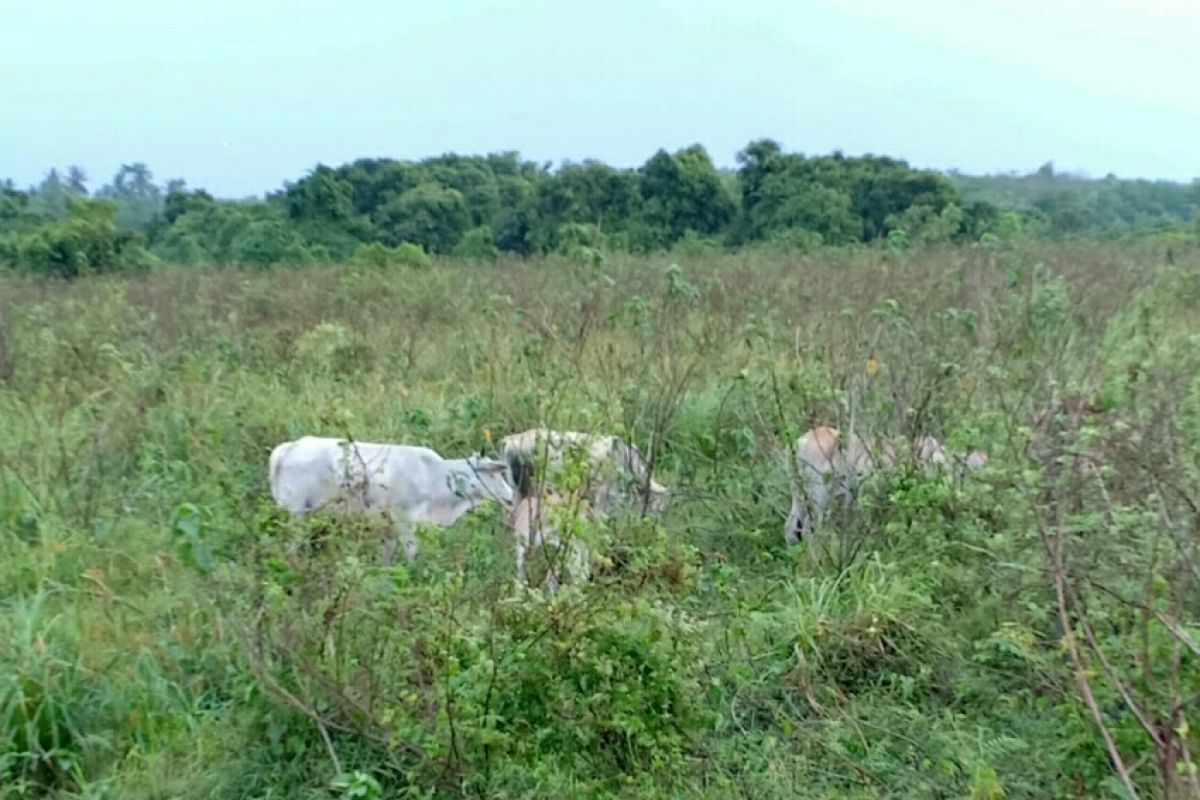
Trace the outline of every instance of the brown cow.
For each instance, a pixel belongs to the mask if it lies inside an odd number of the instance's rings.
[[[525,567],[527,552],[531,549],[544,549],[548,543],[560,548],[560,557],[546,569],[545,582],[550,591],[557,590],[560,576],[569,580],[587,580],[591,575],[591,554],[586,545],[575,536],[570,536],[565,543],[559,532],[559,525],[571,516],[591,521],[599,517],[600,513],[584,501],[570,498],[547,488],[539,495],[522,496],[514,507],[510,519],[516,543],[516,562],[517,578],[521,583],[526,581]]]
[[[857,434],[850,434],[844,443],[839,441],[840,432],[835,428],[824,426],[808,430],[794,445],[795,466],[800,485],[793,487],[793,503],[784,528],[785,540],[791,545],[812,534],[816,520],[824,518],[834,497],[846,504],[852,502],[860,481],[871,471],[894,468],[899,461],[897,448],[892,442],[882,441],[874,447]],[[946,466],[952,458],[942,443],[932,436],[921,436],[913,444],[913,459],[926,469]],[[963,457],[953,457],[972,471],[987,465],[988,455],[984,450],[975,450]]]
[[[663,512],[670,498],[671,491],[651,477],[648,463],[637,448],[618,436],[554,430],[540,428],[506,436],[501,443],[503,457],[508,462],[519,499],[535,495],[541,483],[552,483],[557,472],[576,461],[586,469],[584,495],[600,513],[609,514],[621,508],[644,509],[654,516]]]

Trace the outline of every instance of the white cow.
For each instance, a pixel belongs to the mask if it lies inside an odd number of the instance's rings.
[[[785,540],[791,545],[812,534],[816,521],[824,518],[834,497],[844,504],[851,503],[862,479],[873,470],[893,468],[898,462],[898,451],[894,444],[885,440],[873,448],[858,434],[851,434],[843,446],[839,441],[839,431],[835,428],[822,426],[810,430],[800,437],[794,445],[795,466],[800,485],[793,487],[793,503],[784,528]],[[913,459],[919,466],[936,468],[947,465],[950,457],[945,447],[933,436],[921,436],[913,444]],[[987,464],[988,457],[986,451],[976,450],[963,457],[954,457],[972,471]]]
[[[652,514],[661,514],[670,498],[670,490],[650,477],[647,463],[638,450],[618,436],[543,429],[533,429],[505,437],[501,443],[502,453],[509,466],[519,499],[533,496],[554,473],[574,464],[586,467],[583,495],[599,513],[608,514],[623,506],[640,510],[644,508]]]
[[[431,449],[414,446],[357,442],[328,438],[308,436],[276,446],[269,458],[269,475],[274,502],[296,515],[331,506],[343,513],[350,511],[371,511],[388,515],[397,526],[397,536],[389,538],[385,546],[385,560],[392,562],[398,537],[404,544],[405,557],[410,561],[417,555],[416,524],[451,525],[464,514],[492,498],[507,505],[513,501],[513,491],[506,479],[507,464],[478,455],[462,459],[446,459]]]
[[[514,507],[510,522],[516,542],[517,579],[524,583],[526,579],[525,563],[528,550],[544,549],[548,545],[556,545],[560,550],[559,557],[547,566],[545,582],[551,592],[558,588],[561,577],[571,580],[587,580],[591,575],[591,554],[587,546],[574,535],[568,536],[566,543],[560,535],[561,525],[573,519],[592,521],[599,517],[599,512],[577,497],[573,502],[570,498],[548,489],[539,494],[521,497]]]

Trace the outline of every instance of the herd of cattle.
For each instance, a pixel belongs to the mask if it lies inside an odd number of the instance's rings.
[[[562,572],[576,578],[590,573],[590,555],[576,537],[559,537],[554,509],[568,509],[572,515],[593,518],[611,514],[623,508],[656,515],[665,509],[671,491],[651,477],[646,460],[636,448],[619,437],[536,429],[502,439],[502,461],[479,455],[449,460],[427,447],[372,443],[308,436],[275,447],[268,460],[272,496],[279,506],[298,515],[326,508],[340,512],[375,512],[385,515],[394,524],[394,534],[385,541],[384,559],[392,562],[397,545],[403,543],[405,557],[411,561],[417,553],[416,525],[449,526],[472,509],[493,500],[509,508],[508,521],[516,539],[517,578],[523,581],[528,550],[553,545],[570,550]],[[569,492],[551,483],[574,468],[576,491]],[[558,580],[552,572],[545,577],[552,587]]]
[[[479,505],[495,500],[507,508],[507,522],[515,537],[517,577],[524,581],[526,557],[530,549],[553,545],[566,550],[564,574],[575,578],[590,574],[590,555],[576,537],[558,535],[564,515],[553,512],[569,509],[571,518],[598,518],[624,509],[640,514],[661,515],[671,497],[671,490],[654,480],[643,454],[619,436],[535,429],[503,438],[500,461],[480,455],[448,460],[429,448],[394,444],[377,444],[308,436],[276,446],[269,457],[271,494],[278,505],[297,516],[321,509],[379,513],[391,520],[393,533],[385,544],[384,559],[391,561],[400,542],[410,562],[417,554],[417,525],[448,526]],[[894,442],[870,443],[854,433],[843,438],[835,427],[817,427],[800,436],[791,450],[792,506],[784,526],[784,536],[789,545],[813,534],[834,502],[850,503],[867,473],[896,466],[904,455]],[[936,438],[924,436],[911,443],[911,462],[925,469],[957,468],[973,472],[987,464],[987,452],[951,453]]]

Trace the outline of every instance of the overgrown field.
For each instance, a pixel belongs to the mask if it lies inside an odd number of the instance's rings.
[[[59,282],[0,274],[0,798],[612,797],[897,798],[1198,797],[1196,703],[1200,687],[1200,249],[1142,244],[989,245],[908,251],[870,249],[608,258],[584,249],[578,258],[401,268],[156,269],[144,275]],[[595,579],[550,595],[514,583],[513,543],[499,508],[482,508],[447,530],[426,530],[413,565],[380,564],[377,527],[368,520],[290,519],[271,505],[265,472],[269,448],[304,432],[425,445],[459,457],[533,425],[622,433],[641,448],[675,496],[661,520],[613,519],[576,526],[598,556]],[[855,509],[827,532],[835,557],[816,562],[781,536],[791,496],[783,446],[811,424],[835,424],[874,436],[939,435],[954,449],[988,448],[990,465],[967,479],[900,468],[872,478]],[[1092,400],[1095,412],[1034,422],[1038,412],[1077,395]]]

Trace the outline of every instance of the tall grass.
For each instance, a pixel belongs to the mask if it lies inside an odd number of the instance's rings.
[[[66,283],[0,275],[0,797],[1011,797],[1198,796],[1192,719],[1200,686],[1196,538],[1200,501],[1199,252],[1175,247],[1170,267],[1152,244],[977,247],[590,258],[386,269],[349,267],[264,271],[173,269]],[[425,445],[456,457],[534,425],[619,432],[639,445],[676,498],[661,521],[619,517],[586,529],[600,568],[593,581],[549,595],[514,583],[513,545],[498,508],[483,509],[446,530],[425,530],[416,563],[386,567],[375,557],[380,528],[370,520],[291,519],[270,505],[264,467],[271,446],[305,432]],[[988,447],[992,463],[971,480],[899,470],[869,480],[854,511],[837,522],[838,560],[816,563],[782,541],[790,490],[785,445],[811,424],[834,424],[877,436],[939,435],[954,448]],[[1072,393],[1094,398],[1100,413],[1035,428],[1037,413]]]

